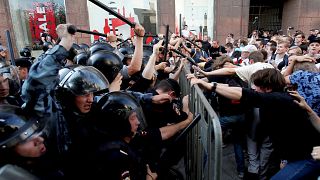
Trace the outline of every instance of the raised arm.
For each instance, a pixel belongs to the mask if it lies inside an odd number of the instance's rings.
[[[194,70],[195,70],[206,76],[215,75],[232,75],[236,73],[235,68],[223,68],[215,70],[208,72],[206,72],[202,70],[198,67],[196,66],[192,66]]]
[[[160,40],[157,44],[153,46],[153,52],[149,59],[148,63],[147,64],[142,73],[142,76],[146,79],[147,79],[151,80],[155,72],[155,65],[156,59],[159,53],[159,49],[163,46],[162,45],[163,40]]]
[[[136,35],[135,48],[131,63],[130,64],[128,67],[128,72],[129,76],[130,76],[137,72],[141,70],[142,61],[143,55],[143,36],[145,35],[145,31],[143,27],[137,24],[135,25],[134,31]]]
[[[289,62],[288,66],[285,71],[283,75],[284,75],[286,83],[288,84],[292,84],[291,83],[289,78],[290,76],[293,72],[294,64],[295,66],[296,62],[312,62],[316,60],[312,57],[306,56],[292,56],[290,57],[289,58]]]
[[[74,41],[74,33],[70,34],[68,31],[68,27],[72,25],[69,24],[59,24],[56,30],[58,35],[61,39],[60,43],[53,48],[44,55],[43,59],[39,59],[31,68],[28,77],[23,85],[22,90],[22,97],[25,103],[23,107],[32,112],[34,112],[38,115],[41,116],[52,113],[52,108],[53,100],[51,96],[59,82],[58,73],[63,66],[68,55],[68,51],[71,47]]]
[[[207,90],[213,91],[227,98],[235,100],[240,100],[242,96],[242,88],[240,87],[230,87],[226,84],[222,84],[214,82],[213,83],[209,83],[195,77],[194,76],[193,74],[188,74],[187,77],[191,82],[192,86],[193,84],[197,84]]]

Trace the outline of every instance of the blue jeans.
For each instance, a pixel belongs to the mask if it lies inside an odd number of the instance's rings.
[[[317,161],[312,159],[308,159],[306,160],[302,160],[290,162],[288,162],[288,164],[276,174],[270,179],[272,180],[297,180],[312,179],[316,179],[320,174],[320,161]]]
[[[239,115],[229,116],[221,116],[219,119],[221,126],[222,130],[224,131],[230,128],[231,130],[232,128],[232,136],[234,147],[235,158],[237,166],[237,171],[240,172],[244,172],[245,170],[245,163],[243,149],[243,145],[245,140],[244,125],[245,119],[245,115],[243,114]]]

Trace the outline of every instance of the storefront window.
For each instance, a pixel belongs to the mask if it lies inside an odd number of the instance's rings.
[[[58,24],[65,23],[66,21],[65,5],[64,0],[9,0],[10,11],[13,25],[14,32],[17,48],[20,49],[27,46],[32,47],[33,50],[41,50],[41,36],[46,30],[52,38],[56,40],[57,36],[55,30],[55,29]]]

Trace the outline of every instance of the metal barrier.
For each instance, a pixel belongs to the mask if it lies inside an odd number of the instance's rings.
[[[202,91],[197,85],[191,87],[190,84],[186,78],[186,74],[191,72],[185,67],[180,75],[179,82],[183,95],[189,95],[189,103],[190,109],[194,114],[199,113],[201,114],[201,119],[188,136],[187,151],[186,174],[188,180],[220,180],[222,173],[222,136],[220,124],[219,119],[217,115],[207,100]]]

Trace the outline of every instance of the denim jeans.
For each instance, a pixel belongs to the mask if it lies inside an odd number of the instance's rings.
[[[276,174],[270,179],[272,180],[297,180],[312,179],[316,179],[320,174],[320,161],[317,161],[310,158],[311,159],[295,161],[291,162],[288,162],[288,164]]]
[[[237,171],[240,172],[244,172],[245,170],[245,162],[243,149],[243,145],[245,140],[244,125],[245,119],[245,115],[243,114],[239,115],[229,116],[221,116],[219,119],[221,126],[222,130],[224,131],[230,128],[232,129],[232,137],[234,146],[235,158],[237,166]]]

